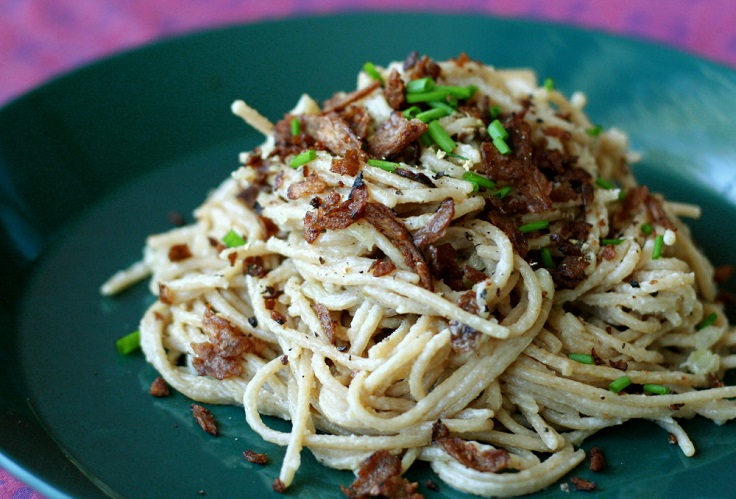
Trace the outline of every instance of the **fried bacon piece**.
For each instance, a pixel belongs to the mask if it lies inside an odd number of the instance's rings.
[[[346,153],[343,157],[333,158],[330,170],[331,172],[354,177],[358,174],[362,165],[361,156],[359,152],[353,149],[346,152]]]
[[[252,450],[245,450],[243,454],[244,459],[250,463],[264,465],[268,463],[269,459],[267,454],[263,453],[258,453]]]
[[[445,243],[439,246],[429,245],[424,249],[427,256],[427,261],[430,266],[431,272],[434,277],[438,279],[442,279],[450,288],[456,291],[464,290],[465,288],[463,281],[464,273],[457,260],[457,252],[453,246],[449,243]]]
[[[403,223],[396,216],[391,209],[382,204],[376,203],[367,203],[365,209],[365,219],[392,242],[399,250],[404,258],[406,264],[419,275],[419,285],[430,291],[434,289],[429,267],[426,262],[422,253],[414,243],[412,235]]]
[[[422,248],[428,245],[433,244],[444,236],[453,219],[455,204],[453,198],[447,198],[442,201],[437,210],[426,225],[415,232],[413,236],[414,243],[418,248]]]
[[[315,172],[310,172],[304,180],[291,184],[287,190],[287,197],[291,200],[295,200],[308,195],[318,194],[324,192],[327,187],[327,183]]]
[[[661,196],[650,193],[647,186],[639,186],[628,189],[621,208],[614,216],[614,228],[621,229],[628,225],[633,218],[643,205],[645,206],[649,215],[651,222],[671,230],[676,230],[676,228],[665,212]]]
[[[198,425],[205,431],[216,437],[219,434],[217,424],[211,412],[206,408],[198,404],[191,404],[191,411],[194,418]]]
[[[585,270],[589,264],[579,247],[558,233],[550,235],[550,239],[556,244],[558,250],[564,255],[562,261],[552,269],[549,270],[557,289],[573,289],[586,278]]]
[[[316,314],[324,331],[329,339],[330,343],[334,345],[336,341],[337,330],[335,321],[332,317],[327,307],[319,303],[314,303],[312,307]]]
[[[465,466],[478,471],[495,473],[507,469],[510,463],[510,454],[504,449],[491,449],[481,450],[475,445],[458,437],[451,437],[448,428],[439,420],[433,424],[432,433],[432,442],[440,447],[447,453]]]
[[[419,484],[410,482],[401,475],[401,459],[386,450],[379,450],[374,453],[363,462],[357,472],[357,477],[349,487],[341,486],[342,491],[347,497],[354,498],[379,497],[417,499],[422,499],[422,495],[416,492]]]
[[[411,69],[411,78],[416,79],[426,77],[430,77],[436,80],[442,73],[441,67],[434,61],[425,54],[421,59],[417,59],[418,56],[414,57],[414,61],[410,66],[406,66],[407,62],[411,62],[408,57],[406,61],[403,66],[407,69]]]
[[[525,258],[528,252],[528,243],[525,235],[519,231],[517,222],[511,217],[493,211],[488,214],[488,220],[505,234],[509,239],[515,252],[523,258]]]
[[[427,125],[420,120],[416,119],[409,120],[399,112],[394,112],[390,117],[379,126],[374,135],[368,138],[368,149],[371,154],[381,158],[386,158],[391,156],[400,152],[417,139],[427,130]]]
[[[395,68],[390,73],[384,89],[385,98],[392,109],[397,110],[402,109],[406,101],[405,94],[405,85],[399,73]]]
[[[602,452],[599,447],[592,447],[590,450],[590,458],[589,469],[594,472],[598,472],[602,471],[605,467],[605,460]]]
[[[161,398],[170,396],[170,391],[169,387],[162,377],[158,376],[154,380],[150,385],[149,392],[152,396]]]
[[[666,229],[675,230],[677,229],[667,215],[664,209],[663,198],[659,195],[649,194],[646,199],[646,207],[654,224],[660,225]]]
[[[304,218],[304,239],[311,244],[318,238],[320,233],[326,230],[336,230],[346,228],[363,218],[368,202],[368,192],[362,180],[362,175],[357,176],[348,199],[340,203],[325,203],[318,206],[316,210],[307,212]]]
[[[168,253],[168,257],[171,262],[176,262],[184,260],[190,258],[192,255],[188,245],[186,244],[179,244],[171,246]]]
[[[322,113],[326,114],[339,111],[345,108],[349,105],[371,94],[375,90],[381,86],[380,81],[373,81],[372,83],[361,89],[355,90],[349,93],[337,93],[330,99],[324,102],[323,105]]]
[[[358,150],[362,149],[362,141],[345,120],[338,113],[333,112],[323,115],[302,115],[302,121],[305,132],[323,144],[331,152],[336,155],[343,156],[351,149]]]
[[[378,259],[373,262],[368,270],[376,277],[381,277],[389,274],[396,270],[396,266],[391,260],[387,259]]]
[[[570,482],[575,485],[576,489],[580,491],[592,491],[596,490],[597,486],[597,482],[590,481],[576,476],[570,477]]]

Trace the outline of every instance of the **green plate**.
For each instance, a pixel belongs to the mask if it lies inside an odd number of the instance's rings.
[[[338,89],[350,89],[364,60],[382,64],[416,50],[441,60],[461,53],[500,66],[531,66],[543,78],[551,75],[562,92],[585,91],[590,97],[589,111],[596,122],[625,129],[644,160],[635,168],[641,181],[677,200],[702,204],[705,218],[692,224],[696,236],[716,264],[733,262],[736,210],[736,74],[729,69],[662,47],[559,26],[464,15],[356,14],[289,20],[221,29],[166,41],[99,62],[58,79],[8,104],[0,113],[0,385],[0,464],[48,496],[196,497],[268,496],[284,450],[263,442],[247,428],[240,407],[214,407],[223,435],[214,439],[193,425],[185,396],[156,400],[145,392],[155,374],[139,354],[121,358],[114,349],[114,339],[132,330],[151,298],[142,284],[113,299],[99,297],[98,287],[112,272],[138,259],[145,236],[169,227],[169,212],[189,213],[237,164],[237,153],[257,145],[261,138],[228,111],[232,100],[241,97],[274,121],[305,91],[322,100]],[[720,427],[697,419],[686,424],[699,450],[695,458],[685,458],[656,425],[644,421],[605,431],[584,444],[602,446],[610,466],[595,476],[583,467],[574,472],[595,481],[608,497],[684,497],[729,495],[733,490],[729,477],[736,463],[736,423]],[[289,494],[304,497],[341,497],[339,485],[351,482],[352,474],[322,468],[305,450],[304,463]],[[463,497],[444,485],[439,493],[425,490],[423,483],[432,473],[424,466],[410,472],[430,497]],[[267,451],[273,463],[262,467],[244,462],[242,450]],[[568,496],[554,485],[539,496]]]

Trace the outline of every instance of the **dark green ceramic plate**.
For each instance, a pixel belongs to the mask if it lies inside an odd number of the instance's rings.
[[[145,236],[169,227],[169,212],[189,213],[237,164],[237,152],[256,146],[261,138],[228,111],[231,101],[241,97],[273,120],[292,106],[303,91],[324,99],[334,90],[352,88],[357,70],[368,60],[383,64],[416,49],[440,60],[461,53],[500,66],[531,66],[543,77],[552,76],[562,91],[584,90],[590,97],[589,111],[597,123],[626,129],[644,159],[636,169],[641,180],[675,199],[702,204],[705,218],[691,226],[714,263],[733,263],[736,244],[736,73],[714,64],[661,47],[558,26],[467,16],[357,14],[239,26],[170,40],[102,61],[56,80],[7,105],[0,113],[0,322],[0,464],[49,496],[197,497],[269,496],[271,480],[277,475],[282,450],[264,443],[248,429],[239,407],[214,407],[223,435],[214,439],[193,425],[185,396],[156,400],[145,393],[155,374],[139,354],[121,358],[114,349],[114,339],[134,329],[150,298],[142,284],[112,300],[98,296],[98,286],[109,274],[138,259]],[[736,463],[736,423],[720,427],[698,420],[686,423],[700,452],[686,459],[655,424],[635,423],[601,433],[584,446],[600,445],[608,458],[608,470],[595,476],[582,467],[575,474],[594,479],[608,497],[683,497],[728,495],[733,489],[728,479]],[[307,452],[290,496],[336,497],[353,476],[323,468]],[[243,462],[242,450],[267,451],[274,461],[263,468]],[[430,497],[461,497],[446,486],[438,493],[421,488]],[[420,467],[409,475],[423,484],[432,472]],[[539,495],[564,495],[556,485]]]

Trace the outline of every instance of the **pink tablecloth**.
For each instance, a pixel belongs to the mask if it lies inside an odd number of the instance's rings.
[[[660,42],[736,68],[736,11],[732,0],[543,0],[365,0],[29,0],[0,0],[0,105],[58,74],[114,52],[146,43],[163,37],[227,23],[256,21],[289,16],[357,10],[380,10],[478,12],[491,15],[556,21]],[[0,498],[27,499],[41,496],[0,468]]]

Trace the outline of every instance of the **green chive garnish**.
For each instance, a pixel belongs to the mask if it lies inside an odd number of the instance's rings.
[[[588,354],[580,353],[571,353],[567,356],[572,360],[580,363],[592,365],[596,362],[595,361],[592,355]]]
[[[406,85],[406,93],[422,93],[431,91],[434,87],[435,83],[433,79],[429,77],[422,78],[416,79],[409,81]]]
[[[447,91],[443,90],[438,90],[436,89],[428,92],[416,93],[406,93],[406,102],[409,104],[414,104],[433,101],[442,101],[449,95]]]
[[[658,259],[661,257],[664,244],[664,235],[657,235],[654,241],[654,245],[651,258],[654,260]]]
[[[709,326],[714,323],[717,318],[717,314],[714,312],[712,312],[698,324],[695,326],[696,330],[701,330]]]
[[[499,120],[495,119],[488,126],[487,130],[492,139],[496,139],[499,138],[504,140],[508,139],[509,135],[507,131]]]
[[[489,110],[489,114],[491,118],[498,118],[501,114],[501,109],[499,105],[492,105]]]
[[[371,166],[377,167],[389,172],[394,173],[399,165],[398,163],[384,160],[374,159],[369,159],[366,163]]]
[[[469,171],[464,173],[462,178],[472,183],[478,187],[482,187],[489,190],[495,188],[496,185],[494,181],[484,176]]]
[[[363,67],[363,71],[369,76],[373,79],[379,81],[383,84],[384,80],[380,73],[372,62],[366,62]]]
[[[131,353],[140,348],[140,331],[136,330],[116,340],[116,348],[118,352],[122,355],[127,355]]]
[[[549,77],[544,80],[544,84],[543,85],[545,89],[550,90],[550,91],[555,89],[555,83],[553,79],[554,78]]]
[[[448,115],[449,114],[445,109],[437,107],[439,108],[434,108],[429,110],[418,113],[415,118],[427,123],[431,121]]]
[[[521,233],[528,233],[547,228],[549,226],[549,222],[546,220],[538,220],[540,221],[531,222],[520,226],[518,229]]]
[[[610,190],[616,188],[616,186],[609,181],[602,178],[598,178],[595,182],[598,186],[604,189]]]
[[[222,238],[222,240],[226,246],[231,248],[241,246],[247,242],[241,236],[232,229]]]
[[[406,119],[411,119],[421,112],[421,108],[418,106],[415,105],[405,109],[402,113]]]
[[[551,251],[549,247],[544,247],[540,249],[542,264],[545,268],[550,269],[554,268],[555,265],[552,256]],[[576,358],[572,360],[577,360]]]
[[[494,194],[497,198],[502,199],[506,196],[512,191],[512,187],[510,186],[504,186],[496,191]]]
[[[448,85],[440,86],[438,85],[433,88],[436,90],[440,90],[446,92],[446,95],[451,95],[457,97],[461,99],[468,99],[473,96],[478,89],[475,85],[463,86],[446,86]]]
[[[605,238],[601,239],[601,244],[604,245],[618,245],[620,244],[625,240],[621,238],[610,239]]]
[[[500,138],[495,138],[493,139],[493,143],[497,150],[503,155],[509,154],[511,151],[510,147],[508,145],[505,141],[505,140],[499,137]]]
[[[291,133],[292,136],[296,136],[300,134],[301,132],[300,120],[297,117],[293,117],[295,118],[292,118],[290,123]]]
[[[317,155],[315,150],[310,149],[303,152],[297,155],[291,160],[290,165],[293,168],[297,168],[315,159],[316,159]]]
[[[457,110],[452,106],[444,101],[430,101],[426,104],[434,108],[438,108],[443,109],[447,112],[447,116],[455,112]]]
[[[640,226],[640,231],[646,235],[651,235],[654,229],[653,226],[647,223],[645,223]]]
[[[670,393],[670,389],[666,386],[658,384],[643,384],[643,390],[644,392],[656,395],[664,395]]]
[[[587,135],[591,137],[595,137],[599,136],[602,132],[603,131],[603,127],[599,125],[595,125],[591,127],[590,127],[585,130]]]
[[[428,124],[427,132],[434,143],[438,145],[444,152],[451,153],[456,146],[455,142],[447,133],[437,121],[433,121]]]
[[[609,390],[614,393],[618,393],[620,392],[632,383],[631,379],[627,376],[622,376],[609,384]]]

